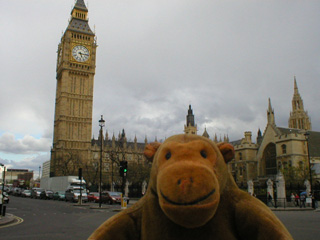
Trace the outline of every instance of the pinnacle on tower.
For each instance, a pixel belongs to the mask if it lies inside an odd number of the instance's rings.
[[[77,0],[77,1],[74,7],[75,8],[85,11],[89,11],[88,10],[83,0]]]
[[[290,112],[290,116],[288,122],[289,128],[300,129],[307,130],[311,130],[311,122],[307,113],[304,109],[304,106],[303,101],[299,93],[296,78],[296,76],[294,76],[294,92],[292,100],[292,111]]]
[[[268,107],[267,114],[268,120],[268,124],[275,125],[275,123],[274,110],[272,108],[271,104],[271,100],[269,97],[268,102]]]
[[[197,127],[194,120],[194,115],[192,110],[191,105],[189,105],[188,114],[186,117],[186,125],[184,126],[184,130],[185,134],[197,134]]]

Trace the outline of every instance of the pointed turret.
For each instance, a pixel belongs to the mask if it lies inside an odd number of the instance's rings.
[[[294,76],[294,95],[300,94],[299,93],[296,80],[296,76]]]
[[[77,0],[77,1],[74,7],[71,12],[71,19],[68,26],[67,30],[70,30],[74,32],[84,33],[90,35],[94,35],[88,24],[88,10],[83,0]]]
[[[138,148],[137,143],[137,138],[135,134],[134,143],[134,149],[136,152]]]
[[[260,145],[262,141],[262,134],[260,129],[259,127],[257,134],[257,144]]]
[[[108,141],[108,131],[106,129],[105,137],[105,141]]]
[[[271,104],[271,100],[269,97],[268,102],[268,107],[267,114],[268,120],[268,124],[273,125],[275,125],[275,121],[274,110],[272,108]]]
[[[116,146],[115,141],[116,141],[115,136],[113,131],[112,142],[112,149],[115,149]]]
[[[299,93],[296,78],[294,75],[294,92],[292,100],[292,111],[290,112],[290,116],[288,122],[289,129],[290,128],[307,130],[311,130],[311,122],[309,117],[307,113],[304,109],[304,106],[303,101]]]
[[[184,126],[184,130],[185,134],[197,134],[197,125],[195,125],[194,115],[192,110],[191,105],[189,105],[188,114],[186,117],[186,125]]]
[[[76,4],[75,5],[73,10],[76,9],[81,10],[87,12],[88,12],[88,10],[83,0],[77,0]]]
[[[216,133],[214,137],[214,142],[216,142],[217,144],[218,140]]]
[[[202,136],[208,138],[209,138],[209,135],[206,129],[206,127]]]

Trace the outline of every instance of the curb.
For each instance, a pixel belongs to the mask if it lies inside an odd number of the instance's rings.
[[[0,226],[4,226],[5,225],[10,224],[15,221],[15,219],[13,215],[12,214],[8,214],[8,212],[5,217],[1,216],[0,221]]]
[[[316,211],[315,209],[311,208],[269,208],[273,211]]]

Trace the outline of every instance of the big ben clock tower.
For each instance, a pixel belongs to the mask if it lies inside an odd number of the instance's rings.
[[[56,176],[71,175],[75,174],[84,163],[90,159],[91,154],[92,118],[94,77],[95,73],[96,51],[97,46],[95,36],[88,24],[88,10],[83,0],[77,0],[74,7],[71,12],[71,18],[58,46],[57,56],[56,79],[57,78],[53,144],[51,152],[50,176]]]

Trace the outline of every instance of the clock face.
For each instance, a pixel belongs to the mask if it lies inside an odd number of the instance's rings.
[[[75,60],[79,62],[84,62],[88,60],[89,58],[89,51],[86,47],[79,45],[75,46],[72,50],[72,55]]]

